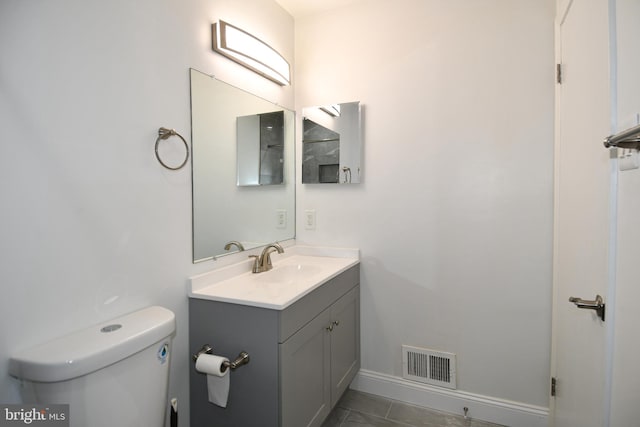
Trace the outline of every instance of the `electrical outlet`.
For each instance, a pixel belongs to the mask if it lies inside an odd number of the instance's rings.
[[[304,215],[304,221],[305,229],[308,230],[315,230],[316,226],[316,211],[314,210],[305,210]]]
[[[287,225],[287,217],[286,210],[276,210],[276,228],[281,229],[285,229]]]

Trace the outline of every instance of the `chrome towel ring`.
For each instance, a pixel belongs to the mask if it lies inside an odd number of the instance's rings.
[[[158,137],[155,144],[155,154],[157,159],[164,168],[171,170],[178,170],[182,168],[187,163],[189,156],[189,148],[187,143],[185,139],[178,133],[173,129],[168,129],[161,126],[158,131]],[[158,149],[160,140],[165,140],[172,136],[176,136],[180,138],[183,142],[185,147],[186,153],[184,161],[179,165],[175,167],[170,166],[165,163],[161,158]]]

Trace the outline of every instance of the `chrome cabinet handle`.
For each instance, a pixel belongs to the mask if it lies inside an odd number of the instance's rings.
[[[605,305],[601,296],[597,294],[595,300],[584,300],[578,297],[570,297],[568,301],[575,304],[578,308],[595,310],[598,316],[603,322],[605,319]]]

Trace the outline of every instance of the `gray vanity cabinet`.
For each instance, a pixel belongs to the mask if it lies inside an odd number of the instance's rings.
[[[360,367],[360,325],[359,286],[333,304],[331,317],[334,327],[330,334],[331,340],[331,407],[335,406],[352,381]]]
[[[320,426],[346,389],[356,373],[359,366],[359,287],[355,287],[280,345],[280,359],[282,406],[282,427],[306,426],[311,427]]]
[[[280,345],[282,412],[282,427],[304,426],[311,427],[320,426],[331,410],[331,389],[330,385],[331,357],[330,335],[326,328],[331,322],[330,311],[326,311],[314,319],[285,342]]]
[[[355,376],[360,366],[359,265],[355,265],[324,284],[283,310],[279,310],[194,298],[189,298],[189,328],[190,352],[195,354],[203,344],[211,344],[215,353],[234,358],[241,351],[249,352],[250,362],[231,372],[229,399],[226,409],[207,402],[206,375],[197,372],[191,362],[190,387],[191,427],[309,427],[320,426]]]

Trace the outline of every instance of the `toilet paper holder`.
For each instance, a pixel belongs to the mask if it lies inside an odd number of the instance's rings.
[[[222,364],[225,369],[229,368],[233,370],[241,366],[249,363],[250,359],[249,354],[243,350],[233,362],[226,361]],[[204,354],[213,354],[213,348],[208,344],[204,344],[201,348],[197,353],[193,354],[193,360],[195,363],[200,355]]]

